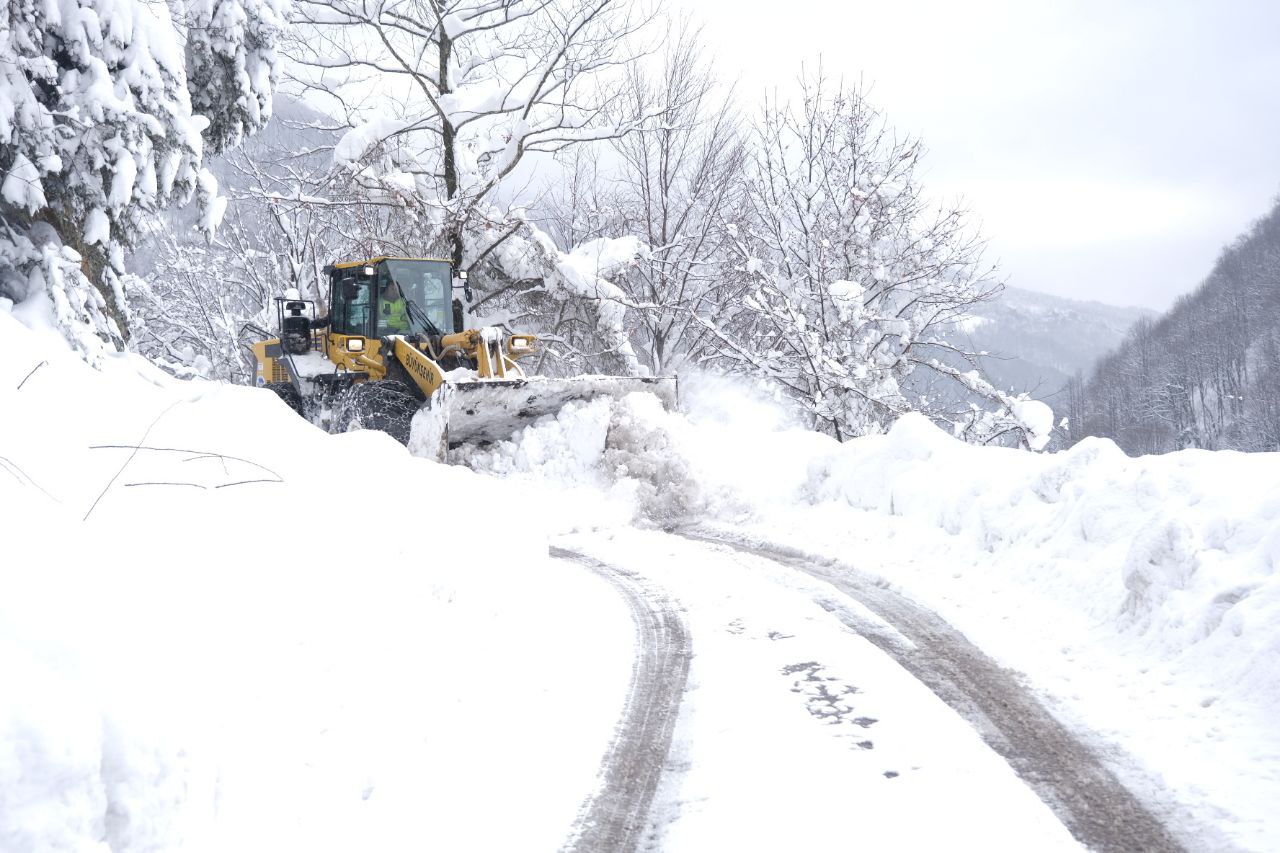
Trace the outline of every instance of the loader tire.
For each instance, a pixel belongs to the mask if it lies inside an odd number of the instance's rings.
[[[292,384],[286,383],[273,383],[265,386],[272,391],[287,405],[300,416],[304,416],[303,399],[297,390]]]
[[[346,391],[337,403],[334,418],[334,432],[346,432],[359,429],[377,430],[385,433],[403,444],[408,444],[412,419],[420,404],[407,385],[398,381],[389,380],[364,382],[355,385]]]

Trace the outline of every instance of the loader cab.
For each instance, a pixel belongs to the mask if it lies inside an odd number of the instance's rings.
[[[339,334],[374,338],[392,334],[425,335],[447,334],[456,330],[455,313],[452,306],[452,268],[448,261],[429,259],[410,259],[381,257],[366,261],[333,265],[330,275],[331,330]]]
[[[330,286],[330,330],[343,335],[372,337],[371,321],[374,315],[372,310],[374,301],[372,268],[361,264],[343,265],[332,267]]]

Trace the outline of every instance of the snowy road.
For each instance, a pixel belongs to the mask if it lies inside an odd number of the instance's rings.
[[[893,592],[850,573],[756,543],[712,541],[721,534],[629,532],[567,537],[574,551],[552,549],[553,556],[577,561],[619,586],[641,627],[635,678],[622,733],[606,759],[601,792],[583,808],[575,850],[636,850],[642,816],[652,797],[645,850],[771,849],[844,836],[877,849],[914,849],[946,839],[950,849],[1020,849],[1182,850],[1164,827],[1107,769],[1087,744],[1052,717],[1009,671],[1003,670],[937,616]],[[692,635],[693,671],[666,771],[653,796],[684,674],[669,672],[686,660]],[[689,632],[651,624],[674,619],[667,596],[645,602],[655,584],[670,591],[689,612]],[[780,675],[805,701],[774,709]],[[796,710],[822,726],[797,726]],[[759,664],[775,649],[780,653],[773,666]],[[647,721],[646,707],[663,716]],[[720,583],[734,573],[735,587]]]
[[[660,775],[664,767],[689,666],[690,647],[688,631],[673,601],[632,573],[620,571],[579,553],[552,547],[550,556],[581,564],[610,583],[628,603],[636,630],[636,654],[630,685],[616,735],[602,762],[600,785],[584,803],[565,849],[586,853],[606,850],[627,853],[637,848]]]
[[[886,632],[856,613],[840,610],[835,602],[824,604],[842,621],[887,653],[975,727],[982,736],[1057,815],[1077,839],[1093,850],[1177,851],[1183,849],[1153,814],[1106,768],[1093,749],[1051,715],[1038,700],[1021,685],[1013,672],[1002,668],[937,615],[900,594],[859,575],[849,567],[822,563],[777,546],[731,538],[717,533],[686,531],[682,535],[720,547],[726,547],[802,571],[835,587],[892,625],[894,630]]]

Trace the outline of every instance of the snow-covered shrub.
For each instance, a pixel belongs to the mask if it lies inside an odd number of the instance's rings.
[[[53,228],[43,223],[36,223],[28,233],[21,233],[0,222],[0,295],[15,301],[40,306],[41,311],[85,360],[96,367],[114,344],[122,340],[120,327],[109,314],[106,302],[100,290],[92,286],[82,271],[82,257],[75,250],[62,244]],[[111,281],[118,284],[119,279],[114,270],[107,270]]]

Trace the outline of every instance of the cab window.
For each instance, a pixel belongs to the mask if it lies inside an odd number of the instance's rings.
[[[426,260],[388,260],[383,262],[390,277],[398,286],[399,291],[407,301],[411,302],[413,309],[410,313],[413,332],[428,333],[432,332],[422,320],[424,314],[441,334],[453,331],[452,306],[452,278],[451,267],[447,262]]]
[[[359,274],[359,268],[335,272],[333,291],[331,302],[331,329],[339,334],[369,336],[369,324],[372,295],[370,278]]]

